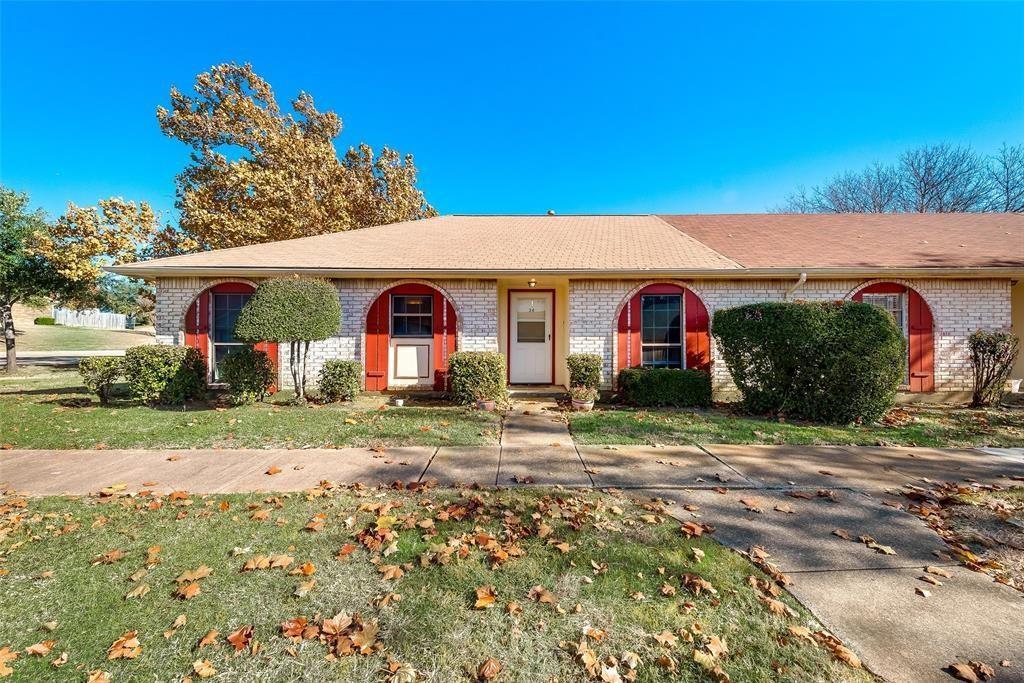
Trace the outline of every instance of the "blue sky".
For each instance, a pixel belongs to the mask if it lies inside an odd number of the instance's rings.
[[[1003,142],[1024,143],[1024,3],[656,4],[265,3],[24,3],[5,0],[0,10],[0,178],[55,215],[70,200],[86,205],[111,195],[147,200],[173,219],[174,177],[188,161],[185,145],[161,136],[154,114],[173,84],[190,89],[196,74],[224,61],[250,61],[285,103],[302,89],[345,120],[338,150],[361,141],[414,153],[428,199],[445,213],[634,212],[758,212],[775,205],[793,188],[875,160],[893,160],[905,147],[948,140],[992,152]]]

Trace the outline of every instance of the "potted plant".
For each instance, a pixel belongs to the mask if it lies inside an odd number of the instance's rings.
[[[481,391],[476,393],[476,402],[478,410],[489,411],[494,411],[496,407],[496,400],[489,397],[486,393]]]
[[[570,388],[570,394],[573,409],[577,411],[588,412],[593,409],[594,403],[598,393],[597,389],[591,387],[581,386],[575,386]]]

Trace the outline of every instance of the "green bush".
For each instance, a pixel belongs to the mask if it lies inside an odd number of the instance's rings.
[[[122,360],[118,357],[85,357],[79,360],[78,370],[84,385],[92,392],[97,394],[102,404],[108,403],[113,386],[122,375]]]
[[[972,406],[979,407],[991,405],[1000,401],[1004,393],[1006,384],[1019,351],[1019,341],[1013,334],[1003,331],[986,331],[978,330],[970,335],[968,342],[971,353],[974,376]]]
[[[340,325],[341,313],[337,290],[329,281],[318,279],[281,278],[261,282],[238,316],[234,330],[236,338],[249,343],[265,341],[289,343],[289,365],[297,400],[305,399],[306,361],[310,342],[326,339],[336,333]]]
[[[42,316],[40,317],[36,317],[33,322],[35,325],[46,326],[52,326],[56,324],[54,318],[49,316]]]
[[[459,351],[449,357],[448,375],[450,380],[450,393],[452,401],[459,404],[471,404],[478,400],[494,400],[504,404],[507,400],[505,357],[499,352],[490,352]]]
[[[603,359],[600,355],[592,354],[569,354],[566,359],[570,379],[569,384],[571,388],[580,386],[597,389],[601,383],[601,376],[603,365]]]
[[[190,399],[204,397],[207,388],[205,359],[202,354],[194,347],[180,346],[147,345],[131,347],[126,350],[122,365],[131,396],[148,404],[178,405]]]
[[[247,405],[263,400],[267,395],[275,380],[275,374],[273,364],[265,352],[247,346],[243,346],[231,352],[223,359],[219,374],[224,382],[228,384],[230,401],[236,405]]]
[[[859,302],[832,302],[828,303],[761,303],[717,311],[714,317],[713,332],[732,378],[742,393],[745,409],[755,413],[772,413],[831,423],[846,423],[877,420],[891,406],[905,373],[906,347],[902,333],[891,315],[877,307]]]
[[[630,405],[649,407],[708,407],[711,403],[711,385],[709,373],[701,370],[685,370],[665,368],[627,368],[620,371],[618,378],[618,390],[619,400]]]
[[[321,369],[319,377],[319,390],[322,397],[328,401],[349,401],[354,400],[361,390],[361,382],[363,374],[363,366],[357,361],[333,359],[326,361]]]

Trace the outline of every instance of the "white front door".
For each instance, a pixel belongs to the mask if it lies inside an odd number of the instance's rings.
[[[553,383],[553,352],[553,292],[511,292],[509,301],[510,311],[509,375],[511,383]]]

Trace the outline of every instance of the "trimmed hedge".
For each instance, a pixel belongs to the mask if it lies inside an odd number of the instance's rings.
[[[830,423],[846,423],[877,420],[891,407],[905,371],[906,347],[903,335],[890,314],[875,306],[858,302],[845,301],[825,303],[761,303],[717,311],[714,316],[713,333],[734,381],[742,393],[745,409],[755,413],[774,413]]]
[[[571,388],[579,386],[596,389],[600,387],[603,364],[603,359],[600,355],[592,354],[569,354],[566,359],[570,379],[569,384]]]
[[[450,395],[453,402],[460,404],[471,404],[481,399],[492,400],[502,403],[507,401],[505,358],[503,354],[496,352],[461,351],[452,354],[449,358],[448,374],[450,382]]]
[[[319,391],[323,399],[330,401],[351,401],[360,393],[363,368],[358,361],[333,359],[325,362],[320,371],[319,378]]]
[[[52,326],[56,324],[54,318],[49,316],[43,316],[34,318],[33,323],[34,325],[45,326]]]
[[[78,370],[84,385],[92,392],[98,395],[101,404],[108,404],[112,387],[122,375],[122,360],[118,357],[84,357],[79,360]]]
[[[709,373],[701,370],[685,370],[665,368],[627,368],[620,371],[618,378],[618,390],[619,400],[630,405],[646,407],[708,407],[711,403],[711,383]]]
[[[187,400],[204,397],[207,389],[206,366],[203,355],[194,347],[180,346],[145,345],[127,348],[122,364],[123,373],[133,397],[148,404],[179,405]]]
[[[275,376],[273,364],[267,353],[247,346],[243,346],[229,353],[222,362],[219,374],[229,388],[229,399],[235,405],[246,405],[261,401],[268,395],[270,387],[274,384]]]
[[[238,316],[235,327],[235,337],[250,344],[265,341],[277,342],[314,341],[326,339],[336,333],[340,324],[340,307],[337,290],[330,282],[320,279],[281,278],[263,281],[257,288]]]

